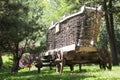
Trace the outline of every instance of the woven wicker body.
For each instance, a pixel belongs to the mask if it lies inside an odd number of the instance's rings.
[[[47,33],[47,50],[50,51],[48,50],[57,51],[61,51],[62,49],[63,53],[65,51],[70,51],[74,50],[79,52],[88,51],[86,52],[91,52],[96,51],[95,42],[96,44],[97,38],[97,37],[100,25],[101,16],[102,16],[96,8],[85,7],[85,6],[81,8],[81,11],[77,12],[79,13],[76,13],[64,18],[64,19],[55,24],[50,27]]]

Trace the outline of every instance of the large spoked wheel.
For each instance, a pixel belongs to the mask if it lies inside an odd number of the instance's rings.
[[[60,51],[57,53],[58,57],[56,60],[56,72],[62,73],[63,71],[63,69],[65,62],[64,56],[62,51]]]
[[[112,62],[110,61],[103,60],[105,61],[101,60],[100,63],[100,69],[102,69],[106,70],[106,68],[110,70],[112,70]]]
[[[110,55],[109,53],[109,55],[106,59],[106,65],[107,69],[112,70],[112,59]]]
[[[102,69],[106,69],[106,68],[110,70],[112,70],[112,58],[109,52],[107,52],[109,51],[103,48],[99,50],[100,60],[100,68]]]

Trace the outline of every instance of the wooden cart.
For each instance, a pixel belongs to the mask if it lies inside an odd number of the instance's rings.
[[[104,59],[106,58],[101,57],[101,54],[105,55],[103,54],[105,53],[106,55],[104,48],[103,50],[102,48],[103,52],[99,52],[101,51],[97,49],[95,45],[96,43],[99,30],[101,18],[103,14],[102,9],[101,11],[101,6],[97,8],[83,6],[80,11],[64,18],[64,19],[56,23],[49,27],[47,34],[47,50],[46,54],[50,55],[53,57],[53,61],[56,65],[57,66],[57,70],[58,72],[62,72],[65,64],[70,66],[71,70],[73,70],[74,63],[75,64],[80,64],[93,63],[97,63],[101,64],[100,67],[105,67],[103,66],[108,64],[106,63],[109,63],[109,68],[111,69],[111,61],[110,55],[106,60]],[[107,61],[105,63],[104,60]],[[102,60],[103,62],[101,62]],[[103,63],[104,65],[102,65]],[[55,57],[56,56],[58,57]]]

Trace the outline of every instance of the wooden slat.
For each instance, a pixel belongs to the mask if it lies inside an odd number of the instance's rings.
[[[76,52],[96,52],[97,51],[96,47],[86,47],[82,46],[78,48],[77,48]]]
[[[98,63],[98,60],[83,60],[79,61],[71,61],[72,63],[76,64],[80,64],[93,63]]]

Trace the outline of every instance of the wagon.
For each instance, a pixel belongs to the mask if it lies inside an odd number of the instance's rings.
[[[111,68],[111,61],[110,55],[106,60],[106,62],[104,62],[105,61],[104,59],[106,58],[101,57],[101,53],[100,50],[97,49],[96,44],[98,34],[100,25],[101,18],[103,14],[103,11],[101,10],[101,6],[97,8],[82,6],[80,11],[76,13],[75,13],[63,18],[63,19],[58,22],[55,23],[50,26],[47,32],[47,40],[46,44],[47,46],[47,50],[46,54],[49,55],[51,55],[53,59],[53,63],[55,63],[57,67],[57,71],[60,72],[62,72],[65,64],[71,67],[69,68],[72,70],[73,70],[73,66],[76,64],[96,63],[102,64],[101,60],[103,62],[104,66],[100,65],[100,67],[104,67],[108,62],[110,70]],[[106,54],[105,50],[103,50],[102,55]],[[58,57],[55,57],[56,56]]]

